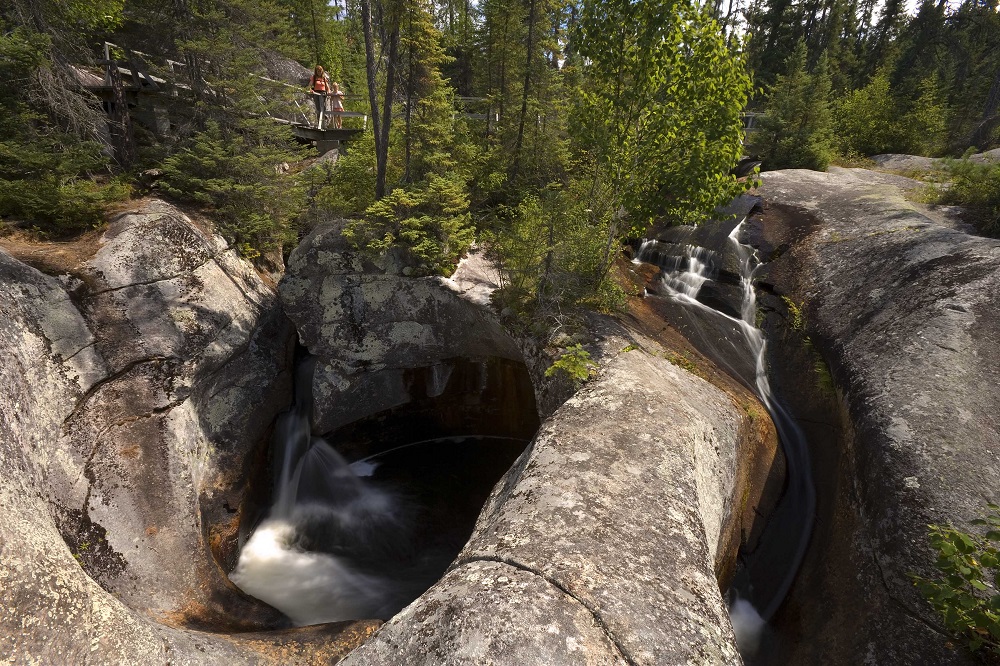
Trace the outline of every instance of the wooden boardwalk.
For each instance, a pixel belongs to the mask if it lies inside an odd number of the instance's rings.
[[[316,147],[320,154],[324,154],[330,150],[341,148],[341,142],[347,142],[359,136],[363,131],[362,129],[334,128],[320,129],[300,123],[294,123],[291,125],[296,138],[302,143],[315,143]]]

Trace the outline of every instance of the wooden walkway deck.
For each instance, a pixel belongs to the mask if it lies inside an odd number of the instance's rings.
[[[315,142],[316,147],[320,154],[324,154],[330,150],[341,148],[341,142],[347,142],[355,138],[362,133],[363,129],[331,128],[321,130],[304,124],[294,123],[292,127],[294,133],[299,142],[310,143]]]

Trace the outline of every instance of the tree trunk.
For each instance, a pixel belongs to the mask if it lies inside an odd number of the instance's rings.
[[[411,170],[412,138],[411,133],[412,110],[414,91],[414,51],[412,12],[412,7],[409,13],[409,31],[411,36],[409,40],[408,51],[405,112],[405,132],[404,171],[403,182],[408,184],[412,181]]]
[[[983,111],[982,119],[973,131],[968,141],[969,145],[982,149],[986,147],[993,129],[1000,126],[1000,69],[998,69],[989,91]]]
[[[537,0],[530,0],[529,8],[526,63],[522,99],[517,136],[513,153],[511,171],[511,182],[515,181],[519,171],[520,154],[522,146],[527,107],[530,90],[532,61]]]
[[[389,43],[386,67],[386,89],[382,107],[381,140],[376,142],[377,161],[376,166],[376,198],[382,198],[386,193],[386,175],[393,96],[394,96],[399,40],[399,27],[397,19],[388,38]]]
[[[383,198],[384,192],[385,166],[382,162],[382,137],[380,108],[378,103],[376,87],[376,65],[374,37],[373,33],[371,0],[360,0],[362,25],[365,44],[366,68],[366,76],[369,95],[370,110],[375,144],[376,160],[376,199]]]
[[[554,215],[550,214],[548,217],[548,239],[546,255],[544,261],[542,275],[540,276],[536,290],[536,304],[541,311],[544,305],[544,299],[548,291],[551,284],[551,275],[555,242]]]
[[[1000,109],[1000,69],[999,67],[992,83],[985,107],[984,108],[983,119],[988,120],[997,114]]]
[[[463,25],[462,54],[463,52],[462,91],[462,96],[473,96],[473,72],[472,61],[473,55],[476,51],[472,44],[470,29],[471,20],[470,15],[471,8],[470,4],[470,0],[465,0],[464,5],[464,11],[462,19]]]
[[[133,131],[129,112],[123,88],[123,83],[118,68],[118,63],[114,60],[104,61],[113,92],[113,101],[110,109],[111,121],[110,126],[113,142],[115,160],[121,168],[126,169],[134,164],[136,155]]]

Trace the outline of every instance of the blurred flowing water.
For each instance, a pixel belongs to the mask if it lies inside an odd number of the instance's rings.
[[[662,270],[654,294],[669,300],[682,310],[677,319],[680,328],[695,345],[755,391],[768,410],[777,430],[787,465],[786,486],[755,544],[745,544],[740,553],[740,562],[730,592],[730,613],[743,656],[751,656],[757,649],[763,629],[785,599],[801,566],[812,532],[817,499],[810,468],[808,443],[800,427],[772,392],[767,375],[767,339],[755,323],[757,307],[753,278],[760,264],[752,247],[739,242],[751,207],[746,207],[742,215],[696,227],[673,227],[641,243],[635,261],[657,264]]]
[[[491,489],[524,448],[527,441],[508,437],[457,436],[402,443],[376,455],[349,463],[330,443],[311,434],[312,360],[308,360],[298,366],[294,407],[277,419],[272,442],[274,476],[272,506],[242,548],[230,578],[240,589],[284,612],[296,626],[357,619],[388,619],[437,581],[468,539],[476,518]],[[435,369],[429,393],[442,393],[450,378],[447,370]]]

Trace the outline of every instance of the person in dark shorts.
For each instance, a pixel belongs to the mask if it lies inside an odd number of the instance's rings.
[[[317,65],[311,78],[310,77],[309,91],[312,96],[317,117],[316,124],[317,129],[323,129],[324,114],[326,105],[327,96],[331,90],[331,86],[329,77],[324,70],[322,66]]]

